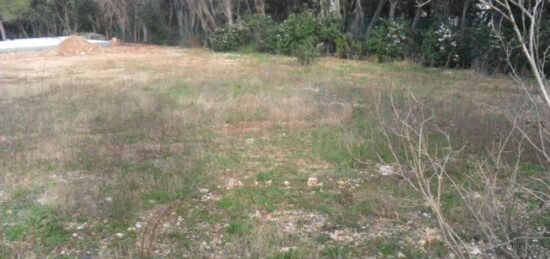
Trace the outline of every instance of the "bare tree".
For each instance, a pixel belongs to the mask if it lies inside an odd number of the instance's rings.
[[[526,1],[520,0],[481,0],[487,7],[497,12],[503,19],[507,20],[514,30],[515,37],[518,41],[522,52],[528,63],[540,92],[548,108],[550,108],[550,97],[548,93],[548,82],[545,76],[544,69],[546,58],[550,50],[550,46],[540,46],[540,25],[546,6],[547,0],[541,0]]]

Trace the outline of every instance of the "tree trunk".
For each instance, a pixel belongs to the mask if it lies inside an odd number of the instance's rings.
[[[255,5],[258,13],[262,15],[265,15],[265,4],[264,0],[255,0]]]
[[[233,5],[231,0],[224,0],[223,5],[224,3],[224,12],[227,19],[229,25],[233,25],[234,24],[233,15]]]
[[[0,18],[0,36],[1,36],[0,40],[3,41],[7,39],[5,29],[3,23],[3,22]]]
[[[461,30],[464,30],[466,25],[466,18],[469,8],[469,6],[471,2],[471,0],[465,0],[463,7],[462,12],[461,18],[460,25]]]
[[[365,37],[365,42],[367,45],[373,28],[379,18],[379,17],[384,6],[387,1],[388,0],[379,0],[378,5],[374,14],[369,24]]]
[[[148,41],[148,30],[147,26],[143,23],[142,22],[143,30],[143,40],[146,44]]]
[[[340,0],[319,0],[320,9],[321,16],[325,17],[330,16],[334,16],[340,18],[341,18],[340,9]]]
[[[439,21],[442,21],[447,19],[450,15],[450,1],[448,0],[439,0],[432,2],[433,4],[433,10],[435,14]]]
[[[395,19],[395,14],[396,8],[400,1],[401,0],[390,0],[390,4],[389,17],[392,21],[393,20]]]
[[[340,0],[331,0],[330,2],[330,6],[329,11],[331,15],[333,15],[338,18],[341,18],[341,5]]]
[[[412,23],[411,30],[414,31],[415,31],[419,20],[422,13],[422,7],[417,7],[415,11],[415,15]]]
[[[17,22],[17,25],[19,29],[23,35],[24,38],[29,38],[29,36],[26,30],[22,24],[20,23],[22,22]]]
[[[363,8],[361,2],[361,0],[356,0],[355,3],[355,8],[354,10],[355,16],[354,20],[352,24],[352,32],[355,37],[360,36],[362,33],[363,28],[364,24],[364,17]]]

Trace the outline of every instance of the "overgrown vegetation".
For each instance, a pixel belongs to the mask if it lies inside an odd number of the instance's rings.
[[[5,25],[7,38],[18,38],[73,34],[81,32],[97,32],[110,38],[117,37],[126,41],[191,46],[208,46],[217,51],[255,51],[300,56],[300,62],[307,63],[318,55],[335,55],[346,58],[378,60],[384,62],[406,59],[414,60],[428,66],[455,68],[473,68],[482,72],[510,72],[511,64],[516,72],[524,75],[531,69],[515,40],[517,36],[512,26],[503,20],[506,14],[488,6],[493,0],[435,0],[431,1],[375,0],[352,1],[348,0],[228,0],[213,1],[157,0],[128,0],[124,1],[102,0],[29,0],[1,1],[0,21]],[[521,2],[529,8],[536,2],[540,4],[540,13],[535,20],[539,21],[537,52],[540,59],[548,59],[546,48],[550,42],[549,8],[539,0],[531,3]],[[521,13],[517,7],[511,11],[516,20],[525,23],[518,27],[524,35],[528,35],[529,21],[521,18]],[[550,62],[545,62],[542,69],[546,74],[550,73]],[[509,45],[509,51],[502,47],[499,36]],[[506,60],[509,55],[510,65]]]
[[[550,31],[546,1],[433,0],[424,2],[392,0],[339,1],[335,0],[252,1],[242,0],[200,1],[166,0],[0,1],[0,31],[6,35],[67,34],[85,30],[98,31],[132,41],[168,44],[207,45],[217,52],[198,49],[164,48],[134,44],[103,49],[96,55],[61,56],[37,54],[13,54],[0,56],[0,257],[197,258],[361,258],[365,257],[412,258],[550,258],[550,205],[549,142],[550,99],[547,88]],[[478,72],[509,72],[513,79],[498,73],[490,75]],[[321,57],[335,55],[353,60]],[[302,67],[287,56],[297,58]]]
[[[377,63],[324,59],[303,68],[287,57],[254,53],[241,54],[160,48],[141,53],[139,47],[130,47],[127,52],[94,57],[41,57],[57,65],[37,76],[24,73],[34,64],[6,65],[20,56],[8,56],[0,64],[7,86],[1,90],[0,122],[0,252],[2,257],[92,256],[101,258],[201,256],[244,257],[353,258],[369,256],[448,257],[457,253],[501,256],[510,255],[546,257],[548,228],[547,165],[535,148],[524,141],[513,123],[518,110],[522,111],[516,122],[524,130],[533,130],[530,108],[523,105],[522,91],[504,78],[488,77],[468,71],[430,69],[406,62]],[[447,232],[440,230],[440,216],[467,245],[460,251],[446,244]],[[432,203],[426,203],[423,195],[415,190],[426,176],[434,195]],[[514,241],[507,246],[492,246],[507,238]],[[437,185],[452,186],[452,179],[460,188],[442,188],[439,194]],[[82,66],[75,69],[71,60],[77,59]],[[312,176],[320,183],[308,186]],[[422,131],[422,143],[414,136]],[[513,141],[506,139],[513,132]]]

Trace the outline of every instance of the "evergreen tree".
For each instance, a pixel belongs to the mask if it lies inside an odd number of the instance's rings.
[[[31,0],[0,0],[0,36],[1,36],[0,40],[4,40],[7,38],[4,26],[4,22],[10,22],[18,19],[30,6]]]

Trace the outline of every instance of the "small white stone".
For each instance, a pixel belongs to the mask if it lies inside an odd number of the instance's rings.
[[[45,205],[47,201],[45,197],[44,197],[37,199],[37,203],[38,203],[43,206]]]
[[[472,247],[469,252],[472,255],[479,255],[481,254],[481,250],[477,247]]]
[[[122,233],[116,233],[115,236],[119,238],[123,238],[124,236],[124,234]]]
[[[138,222],[138,223],[135,224],[136,229],[141,229],[142,228],[142,224]]]
[[[398,252],[397,257],[400,258],[406,258],[406,257],[402,252]]]
[[[393,166],[389,165],[380,165],[379,168],[379,172],[382,176],[386,176],[395,174],[395,171]]]
[[[285,253],[289,252],[294,248],[290,247],[282,247],[281,250],[281,252]]]
[[[284,181],[283,185],[284,183],[284,187],[285,185],[286,187],[290,186],[290,182],[288,181]]]
[[[113,198],[112,200],[112,197],[107,197],[106,196],[105,201],[110,202],[112,202]]]
[[[319,182],[317,178],[315,177],[310,177],[309,179],[308,177],[307,186],[310,187],[314,187],[318,186]]]

